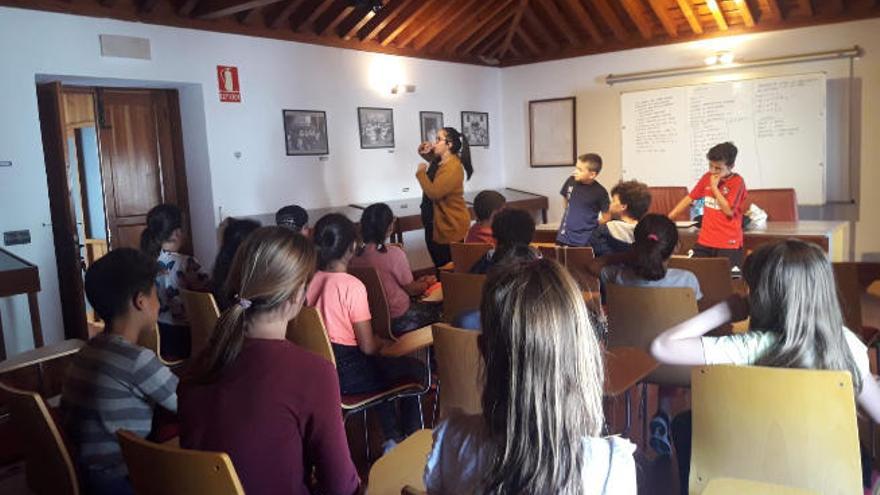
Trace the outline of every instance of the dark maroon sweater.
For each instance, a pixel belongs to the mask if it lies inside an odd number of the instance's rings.
[[[326,494],[352,495],[359,487],[359,478],[350,456],[341,416],[339,384],[336,370],[331,363],[284,340],[246,339],[242,351],[232,365],[225,370],[220,380],[209,385],[182,383],[178,389],[178,410],[181,432],[180,443],[183,448],[225,452],[229,454],[247,495],[282,494],[308,495],[309,474],[314,467],[319,492]]]

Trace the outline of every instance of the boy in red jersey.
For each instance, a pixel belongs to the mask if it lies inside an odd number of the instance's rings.
[[[742,246],[743,242],[742,222],[743,218],[743,207],[747,192],[745,182],[741,176],[732,172],[738,151],[732,142],[725,142],[713,146],[706,155],[709,162],[709,172],[703,175],[691,192],[681,200],[669,214],[669,218],[674,218],[694,201],[704,198],[704,212],[700,232],[693,251],[695,257],[728,257],[732,267],[741,267],[743,256]]]

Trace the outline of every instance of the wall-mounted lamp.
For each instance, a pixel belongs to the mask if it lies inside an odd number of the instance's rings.
[[[719,51],[706,57],[704,61],[707,66],[719,65],[728,65],[734,63],[735,56],[732,51]]]
[[[391,87],[391,94],[414,93],[417,87],[413,84],[397,84]]]

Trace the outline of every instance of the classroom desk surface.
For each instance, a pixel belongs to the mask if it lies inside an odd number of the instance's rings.
[[[23,368],[36,365],[55,359],[78,352],[85,345],[85,341],[78,339],[69,339],[57,343],[44,346],[17,354],[10,358],[0,362],[0,375]]]
[[[542,222],[547,223],[547,212],[549,205],[548,198],[545,196],[512,188],[504,188],[496,190],[505,197],[507,205],[516,208],[528,210],[540,210],[542,214]],[[469,191],[463,194],[467,204],[472,207],[475,197],[482,191]]]
[[[382,456],[375,462],[370,470],[367,488],[367,495],[399,495],[403,487],[408,485],[419,490],[425,490],[423,478],[426,463],[433,444],[432,429],[423,429],[415,432],[400,443],[387,454]]]
[[[37,294],[41,289],[39,270],[37,266],[5,250],[0,249],[0,298],[23,294],[27,295],[33,338],[35,347],[40,347],[44,345]],[[6,350],[3,334],[2,317],[0,317],[0,362],[6,358]]]
[[[658,367],[659,363],[643,350],[632,347],[616,347],[607,349],[605,353],[606,377],[604,387],[604,395],[610,397],[619,396],[640,382]]]
[[[306,210],[309,217],[308,226],[313,228],[318,219],[326,215],[332,213],[340,213],[356,223],[360,221],[362,210],[349,206],[334,206],[336,207],[315,208]],[[271,226],[275,225],[275,212],[255,215],[235,216],[236,219],[248,219],[260,222],[262,226]]]

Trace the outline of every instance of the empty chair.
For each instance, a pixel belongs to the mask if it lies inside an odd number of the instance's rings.
[[[752,189],[747,192],[746,202],[743,206],[744,211],[748,210],[751,204],[755,204],[767,213],[768,221],[789,222],[796,222],[799,218],[797,204],[797,198],[795,189],[791,188],[779,188],[775,189]]]
[[[117,435],[135,493],[139,495],[186,495],[200,493],[216,495],[243,495],[244,491],[231,460],[226,453],[188,450],[147,441],[126,430],[118,430]]]
[[[682,269],[692,272],[697,277],[703,297],[697,304],[702,309],[707,308],[719,302],[726,300],[734,292],[730,269],[730,261],[726,258],[690,258],[674,256],[669,259],[668,267]]]
[[[8,407],[13,428],[26,440],[23,444],[25,449],[26,479],[29,490],[37,495],[76,495],[80,493],[76,471],[70,455],[61,435],[42,398],[36,393],[17,389],[0,383],[0,403]]]
[[[852,378],[847,371],[810,370],[743,366],[706,366],[694,368],[692,377],[693,437],[689,490],[693,494],[702,493],[708,483],[715,478],[739,478],[811,490],[828,495],[862,493],[862,475]]]
[[[476,414],[482,411],[481,397],[482,393],[482,385],[480,381],[482,360],[477,343],[479,332],[461,329],[445,324],[436,324],[432,326],[434,346],[440,387],[439,398],[440,419],[447,417],[451,412],[456,411],[466,414]]]
[[[182,300],[190,323],[191,337],[191,356],[195,357],[207,346],[215,327],[216,323],[219,318],[219,310],[212,294],[208,292],[198,292],[185,289],[180,289]]]
[[[674,186],[670,187],[648,187],[651,194],[651,205],[647,213],[656,213],[664,215],[668,214],[689,191],[685,186]],[[680,214],[677,218],[672,219],[676,221],[684,221],[689,220],[689,216],[686,211]]]
[[[440,272],[440,279],[443,289],[443,311],[444,319],[448,324],[464,311],[475,310],[479,308],[481,299],[482,289],[487,276],[479,274]]]
[[[450,244],[452,261],[454,266],[454,271],[460,273],[468,273],[473,265],[483,257],[493,246],[487,243],[466,243],[454,242]]]

